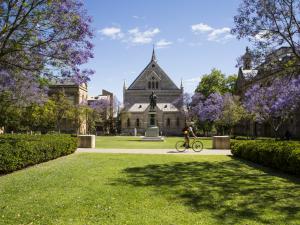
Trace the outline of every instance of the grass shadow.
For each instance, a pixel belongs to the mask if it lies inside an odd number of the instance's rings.
[[[152,187],[157,193],[187,206],[191,210],[195,212],[208,211],[212,217],[217,220],[219,224],[236,224],[242,221],[255,221],[260,223],[277,224],[290,224],[300,221],[300,183],[298,179],[288,179],[289,183],[281,173],[279,178],[274,171],[271,173],[265,168],[247,162],[246,166],[243,161],[233,159],[228,161],[200,162],[181,162],[162,164],[154,164],[141,167],[135,167],[127,168],[122,172],[126,174],[126,178],[116,180],[110,185],[131,185],[137,187]]]

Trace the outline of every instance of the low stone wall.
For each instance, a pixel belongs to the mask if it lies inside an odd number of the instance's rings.
[[[79,140],[79,148],[95,148],[95,135],[80,135],[78,136]]]
[[[230,137],[228,136],[213,136],[213,149],[230,149]]]

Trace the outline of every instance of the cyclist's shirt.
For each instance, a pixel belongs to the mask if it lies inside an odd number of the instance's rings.
[[[193,133],[193,131],[192,127],[185,127],[183,130],[184,135],[188,135],[189,133]]]

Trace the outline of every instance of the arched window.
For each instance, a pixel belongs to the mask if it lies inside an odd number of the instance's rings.
[[[177,116],[176,124],[178,128],[180,125],[180,120]]]
[[[171,123],[170,118],[167,118],[167,127],[170,127]]]
[[[149,81],[148,84],[148,89],[151,89],[151,81]]]
[[[152,81],[152,89],[155,89],[155,83],[156,82]]]
[[[128,117],[127,122],[127,126],[129,129],[130,125],[130,119]]]
[[[139,128],[140,126],[140,121],[138,117],[136,120],[136,127]]]
[[[156,81],[156,89],[158,89],[158,81]]]

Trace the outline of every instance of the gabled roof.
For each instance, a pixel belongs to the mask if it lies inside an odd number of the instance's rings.
[[[161,111],[166,112],[177,112],[179,111],[173,104],[169,103],[158,103],[157,106]]]
[[[147,109],[150,104],[148,103],[135,103],[137,104],[133,104],[129,109],[128,112],[143,112]]]
[[[128,88],[128,90],[142,89],[140,88],[140,84],[138,84],[138,82],[143,80],[143,85],[145,80],[148,78],[144,77],[154,72],[164,83],[169,88],[161,88],[166,90],[171,89],[179,89],[177,86],[164,71],[158,64],[157,61],[154,49],[153,50],[151,60],[141,73],[138,76]]]
[[[145,112],[148,108],[150,104],[148,103],[134,103],[128,110],[128,112]],[[177,112],[179,111],[173,104],[169,103],[157,103],[157,107],[159,111],[160,110],[164,112]]]

